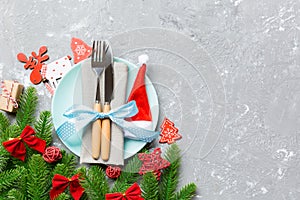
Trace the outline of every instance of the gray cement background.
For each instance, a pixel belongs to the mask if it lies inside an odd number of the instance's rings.
[[[216,200],[241,200],[245,199],[264,200],[300,200],[300,142],[299,138],[300,130],[300,84],[300,53],[299,49],[300,23],[300,2],[296,0],[244,0],[160,1],[134,0],[130,1],[46,0],[41,1],[17,0],[0,0],[0,79],[16,79],[28,86],[31,85],[29,78],[30,71],[24,70],[23,65],[17,61],[16,56],[19,52],[29,53],[38,49],[42,45],[47,45],[50,61],[71,54],[70,43],[72,37],[78,37],[89,43],[95,39],[107,38],[111,40],[116,56],[124,58],[136,63],[138,54],[147,53],[150,57],[148,74],[158,92],[160,104],[160,123],[165,116],[174,121],[183,137],[178,143],[183,150],[182,172],[180,181],[181,185],[194,181],[198,187],[195,199]],[[50,110],[51,99],[44,86],[36,86],[39,92],[40,101],[39,110]],[[57,138],[54,144],[62,146]],[[160,145],[164,150],[168,145]]]

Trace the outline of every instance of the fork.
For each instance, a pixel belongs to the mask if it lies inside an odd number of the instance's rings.
[[[106,53],[105,46],[105,41],[93,41],[93,46],[91,58],[91,66],[95,73],[97,77],[97,85],[95,102],[94,106],[94,110],[98,112],[101,112],[100,88],[99,83],[100,76],[103,71],[105,67],[105,51]],[[98,159],[100,155],[101,134],[101,120],[99,119],[94,122],[93,121],[92,130],[92,156],[94,159]]]

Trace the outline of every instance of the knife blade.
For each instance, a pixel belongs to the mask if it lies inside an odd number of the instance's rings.
[[[100,155],[101,136],[101,125],[102,127],[101,121],[102,120],[98,119],[92,124],[92,156],[94,159],[98,159]],[[94,106],[94,110],[98,112],[101,112],[100,95],[100,90],[99,81],[99,77],[97,83],[96,96]]]
[[[109,112],[110,110],[110,103],[113,97],[113,91],[114,83],[113,85],[114,80],[113,71],[113,59],[111,59],[111,63],[105,68],[104,73],[104,85],[105,83],[104,90],[104,96],[105,102],[103,108],[103,112]],[[109,158],[110,150],[111,130],[111,123],[110,119],[103,119],[102,121],[102,125],[101,144],[101,156],[102,160],[107,161]],[[111,48],[109,48],[107,53],[111,53],[111,58],[113,58]]]

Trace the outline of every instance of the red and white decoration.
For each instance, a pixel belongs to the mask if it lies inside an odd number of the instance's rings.
[[[140,56],[139,57],[139,62],[142,66],[140,68],[138,72],[133,86],[130,94],[127,101],[129,102],[130,101],[135,100],[137,107],[139,111],[136,115],[128,119],[127,120],[133,123],[137,126],[146,129],[151,130],[152,128],[152,117],[147,94],[146,90],[145,81],[146,67],[146,63],[148,60],[148,56],[146,55],[142,55]],[[134,138],[135,136],[128,131],[125,131],[125,137],[127,137]]]
[[[173,122],[167,118],[165,118],[161,126],[160,125],[161,131],[160,137],[161,135],[161,137],[159,141],[161,143],[166,143],[170,144],[174,143],[174,142],[182,137],[178,132],[178,130],[175,126]]]
[[[49,84],[52,88],[56,88],[58,84],[60,79],[72,68],[72,65],[70,61],[71,57],[69,56],[65,56],[48,64],[44,64],[42,67],[41,73],[44,79],[47,79]]]
[[[91,55],[92,51],[92,47],[91,47],[85,43],[85,42],[78,38],[72,38],[71,43],[71,48],[73,53],[74,61],[75,64],[87,58]]]

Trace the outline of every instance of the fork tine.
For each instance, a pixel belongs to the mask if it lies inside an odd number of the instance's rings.
[[[96,50],[97,48],[96,55],[96,61],[99,62],[100,62],[100,58],[101,59],[99,55],[100,51],[99,53],[100,50],[99,47],[101,41],[97,41]]]
[[[92,55],[91,56],[92,60],[96,60],[94,59],[95,49],[95,41],[93,41],[92,51]]]
[[[103,49],[105,45],[105,42],[103,41],[101,41],[100,52],[101,62],[103,62],[104,58],[104,53]]]

